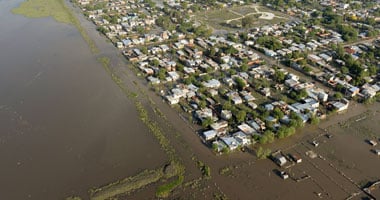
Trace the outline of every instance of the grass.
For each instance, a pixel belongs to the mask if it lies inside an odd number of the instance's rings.
[[[171,163],[169,172],[165,172],[164,174],[153,176],[144,172],[142,175],[136,175],[141,178],[138,182],[134,182],[124,183],[124,181],[119,181],[115,182],[103,187],[96,189],[91,192],[93,199],[99,200],[103,199],[107,199],[114,196],[127,193],[145,186],[146,185],[157,181],[163,178],[170,178],[174,176],[178,176],[179,178],[171,183],[160,186],[157,190],[157,196],[160,197],[168,196],[175,188],[182,184],[183,180],[183,175],[185,171],[185,167],[181,163],[177,154],[167,138],[162,131],[158,123],[151,119],[146,109],[143,104],[139,101],[137,93],[129,90],[125,85],[122,79],[113,72],[110,65],[110,59],[107,57],[99,57],[98,60],[103,66],[108,74],[112,77],[113,80],[126,95],[129,99],[134,100],[135,106],[139,115],[140,120],[147,126],[150,131],[158,141],[161,147],[165,152],[168,156]],[[163,113],[157,108],[154,112],[159,115],[163,115]],[[153,170],[151,173],[157,172],[157,170]],[[158,170],[162,172],[162,168]]]
[[[88,35],[81,25],[79,21],[72,12],[65,4],[64,0],[28,0],[22,3],[21,3],[19,7],[12,9],[12,13],[22,15],[29,18],[36,18],[51,17],[58,22],[63,23],[74,25],[78,30],[83,38],[86,42],[93,53],[97,53],[99,51],[94,42]]]
[[[107,185],[90,191],[91,195],[91,200],[102,200],[109,199],[112,197],[122,194],[126,194],[133,191],[141,188],[149,184],[156,182],[162,178],[164,174],[163,173],[161,168],[154,170],[146,170],[133,177],[129,177],[120,181],[117,181],[113,183],[111,183]]]
[[[201,23],[209,25],[215,29],[222,30],[230,30],[228,31],[239,29],[238,26],[241,25],[241,20],[234,20],[229,22],[229,26],[226,22],[230,20],[239,18],[243,16],[249,15],[255,18],[254,24],[251,26],[253,27],[257,26],[268,25],[282,22],[287,20],[288,16],[284,14],[279,12],[273,11],[262,6],[257,6],[258,12],[269,12],[275,14],[275,18],[271,20],[257,18],[262,15],[258,13],[253,7],[247,6],[236,6],[238,7],[226,8],[202,12],[197,13],[194,15],[195,19],[201,21]]]
[[[183,175],[179,175],[178,178],[166,184],[159,187],[156,192],[156,197],[160,198],[164,198],[169,196],[172,191],[183,183],[184,179],[184,177]]]

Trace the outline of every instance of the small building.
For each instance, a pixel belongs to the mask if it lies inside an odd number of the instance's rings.
[[[262,95],[266,96],[264,97],[269,97],[271,95],[270,88],[262,88],[260,91]]]
[[[180,103],[179,102],[179,98],[176,98],[171,95],[167,95],[169,96],[166,96],[166,98],[169,104],[172,105]]]
[[[221,137],[220,139],[225,143],[230,150],[234,150],[237,149],[240,144],[234,137]]]
[[[225,120],[228,120],[232,118],[232,112],[229,110],[222,110],[221,113],[221,118]]]
[[[300,156],[296,154],[289,154],[290,158],[295,162],[297,163],[301,163],[302,162],[302,158],[300,158]]]
[[[279,165],[280,167],[284,166],[287,162],[286,158],[282,155],[280,154],[278,154],[273,157],[275,163]]]
[[[233,136],[241,145],[245,146],[251,144],[251,140],[250,140],[249,136],[248,136],[242,132],[240,131],[239,131],[235,133],[234,132]]]
[[[217,132],[214,130],[207,130],[209,131],[204,131],[203,134],[204,139],[207,141],[214,139],[217,135]]]

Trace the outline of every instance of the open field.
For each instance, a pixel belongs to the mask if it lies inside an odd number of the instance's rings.
[[[216,10],[201,12],[194,15],[195,19],[199,21],[204,24],[206,24],[210,26],[216,30],[233,30],[240,29],[242,26],[241,20],[245,17],[251,16],[254,21],[251,27],[280,23],[280,22],[289,21],[290,17],[282,13],[270,10],[264,7],[257,5],[252,5],[250,6],[241,6]]]

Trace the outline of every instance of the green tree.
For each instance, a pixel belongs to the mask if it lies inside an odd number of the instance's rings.
[[[273,114],[276,119],[282,119],[284,117],[284,113],[277,107],[273,110]]]
[[[239,123],[245,121],[246,115],[246,111],[242,110],[241,110],[237,113],[236,118],[236,119]]]
[[[241,79],[243,78],[238,77],[234,79],[236,80],[235,81],[239,90],[243,90],[246,86],[246,84],[245,80]]]
[[[202,123],[202,127],[205,128],[206,128],[212,124],[213,122],[211,118],[209,117],[205,119],[203,119]]]
[[[284,72],[280,71],[281,70],[276,70],[274,74],[274,78],[277,82],[282,83],[283,83],[285,79],[285,75]]]
[[[166,76],[166,69],[162,68],[160,70],[159,68],[158,74],[158,78],[161,80],[165,80]]]
[[[254,18],[251,16],[245,16],[247,17],[243,17],[241,23],[242,23],[242,27],[247,28],[253,25],[254,21]]]

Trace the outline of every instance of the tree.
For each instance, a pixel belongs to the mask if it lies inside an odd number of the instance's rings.
[[[103,26],[99,26],[98,28],[97,26],[97,30],[103,34],[105,35],[105,34],[109,32],[108,28],[107,28]]]
[[[335,98],[338,99],[338,100],[343,98],[343,94],[340,92],[336,92],[334,95]]]
[[[296,113],[292,111],[290,114],[291,121],[290,122],[290,126],[298,128],[303,126],[304,125],[303,122],[302,118]]]
[[[284,72],[280,71],[281,70],[276,70],[274,74],[274,78],[277,82],[281,83],[284,82],[285,78],[285,76]]]
[[[317,116],[313,115],[312,117],[311,115],[310,122],[312,125],[318,125],[320,121],[320,120]]]
[[[161,68],[158,73],[158,78],[161,80],[165,80],[166,76],[166,69],[162,68]]]
[[[245,121],[246,115],[246,111],[242,110],[241,110],[237,113],[236,118],[236,119],[239,123]]]
[[[252,16],[245,16],[247,17],[243,17],[241,23],[242,23],[242,27],[246,28],[252,26],[254,22],[254,20]]]
[[[240,68],[242,72],[246,72],[248,69],[249,68],[247,64],[243,63]]]
[[[150,64],[156,67],[160,64],[159,60],[155,59],[154,59],[150,61]]]
[[[211,118],[209,117],[205,119],[203,119],[202,123],[202,127],[205,128],[206,128],[212,124],[213,122]]]
[[[268,130],[266,130],[263,135],[266,137],[267,137],[267,139],[268,143],[272,143],[273,142],[275,137],[274,138],[274,133],[272,131]]]
[[[282,119],[284,117],[284,113],[277,107],[273,110],[273,114],[276,119]]]
[[[269,149],[264,149],[260,146],[256,151],[256,157],[259,159],[264,159],[266,158],[271,154],[271,150]]]
[[[239,90],[243,90],[246,86],[246,84],[245,80],[241,79],[243,78],[238,77],[234,79],[236,80],[235,81]]]

